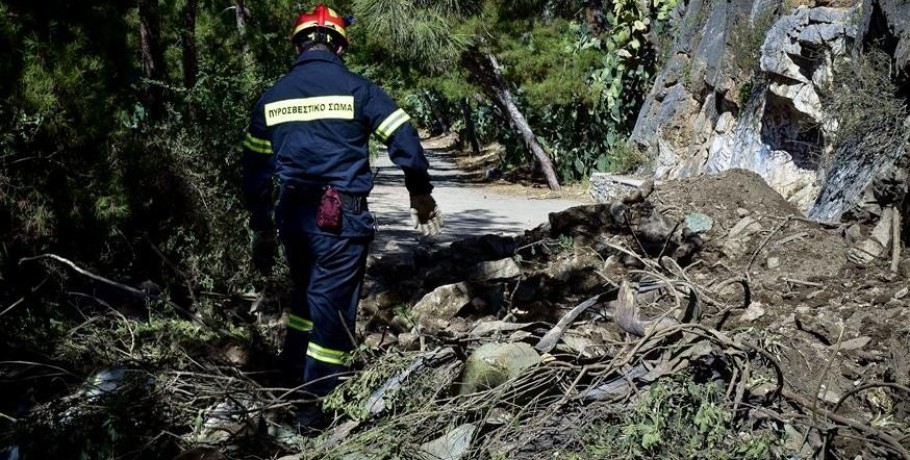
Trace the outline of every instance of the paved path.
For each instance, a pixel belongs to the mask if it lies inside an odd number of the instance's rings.
[[[433,195],[444,215],[445,227],[436,241],[438,245],[446,245],[458,239],[489,234],[518,234],[548,221],[548,213],[583,204],[581,202],[565,199],[545,199],[499,194],[476,182],[476,178],[464,171],[458,169],[445,153],[437,151],[426,151],[430,164],[430,173],[435,187]],[[390,241],[404,248],[416,246],[421,235],[410,227],[409,200],[402,171],[383,153],[372,167],[377,170],[376,185],[370,197],[370,208],[377,218],[379,229],[373,248],[374,254],[391,249]]]

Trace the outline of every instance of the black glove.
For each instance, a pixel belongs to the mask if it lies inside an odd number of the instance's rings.
[[[266,277],[270,276],[276,262],[276,254],[278,247],[276,235],[274,230],[260,230],[254,232],[251,244],[251,253],[253,265],[257,272],[261,275]]]
[[[437,206],[433,197],[429,194],[421,194],[417,195],[413,194],[410,197],[411,217],[415,229],[420,229],[424,235],[431,236],[437,235],[440,231],[444,224],[442,214]]]

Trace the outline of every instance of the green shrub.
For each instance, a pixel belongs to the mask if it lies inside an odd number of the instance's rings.
[[[756,460],[769,458],[771,445],[775,440],[775,434],[767,431],[754,431],[737,423],[728,402],[724,399],[724,390],[713,383],[697,383],[688,378],[658,381],[642,394],[632,410],[620,416],[618,420],[597,422],[588,428],[585,435],[586,458],[603,459],[701,458],[705,459]]]

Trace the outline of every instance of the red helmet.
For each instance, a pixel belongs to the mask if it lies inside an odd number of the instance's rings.
[[[320,32],[327,32],[330,38],[339,40],[341,45],[346,47],[349,43],[347,38],[346,27],[350,24],[350,20],[341,16],[337,12],[323,4],[318,4],[310,11],[303,13],[298,17],[292,36],[292,41],[297,41],[298,37],[309,32],[315,32],[319,29],[325,29]]]

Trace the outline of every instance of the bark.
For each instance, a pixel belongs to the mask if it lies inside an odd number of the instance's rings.
[[[586,7],[586,19],[591,35],[602,39],[606,31],[606,22],[604,12],[603,0],[588,0]]]
[[[560,190],[560,185],[552,161],[537,140],[527,120],[514,101],[503,76],[501,68],[496,57],[491,54],[484,54],[492,69],[495,84],[492,88],[498,100],[504,107],[513,125],[520,133],[531,151],[539,163],[551,190]]]
[[[162,81],[166,74],[164,51],[161,40],[158,0],[139,0],[140,44],[144,76],[148,79],[154,81]],[[148,104],[154,117],[163,113],[163,89],[160,85],[150,84],[147,89]]]
[[[250,47],[247,37],[247,24],[250,18],[250,12],[245,6],[244,0],[235,0],[236,23],[240,39],[242,50],[245,56],[249,57]]]
[[[439,111],[428,91],[423,91],[421,94],[425,103],[430,109],[433,115],[435,122],[435,127],[438,132],[434,134],[448,135],[450,132],[449,126],[445,119]]]
[[[199,0],[187,0],[184,15],[183,50],[184,86],[188,89],[192,88],[196,85],[198,70],[198,59],[196,39],[197,5]]]
[[[462,99],[461,106],[465,123],[466,135],[471,146],[472,151],[474,155],[480,155],[481,152],[479,142],[477,136],[470,105],[466,99]]]

